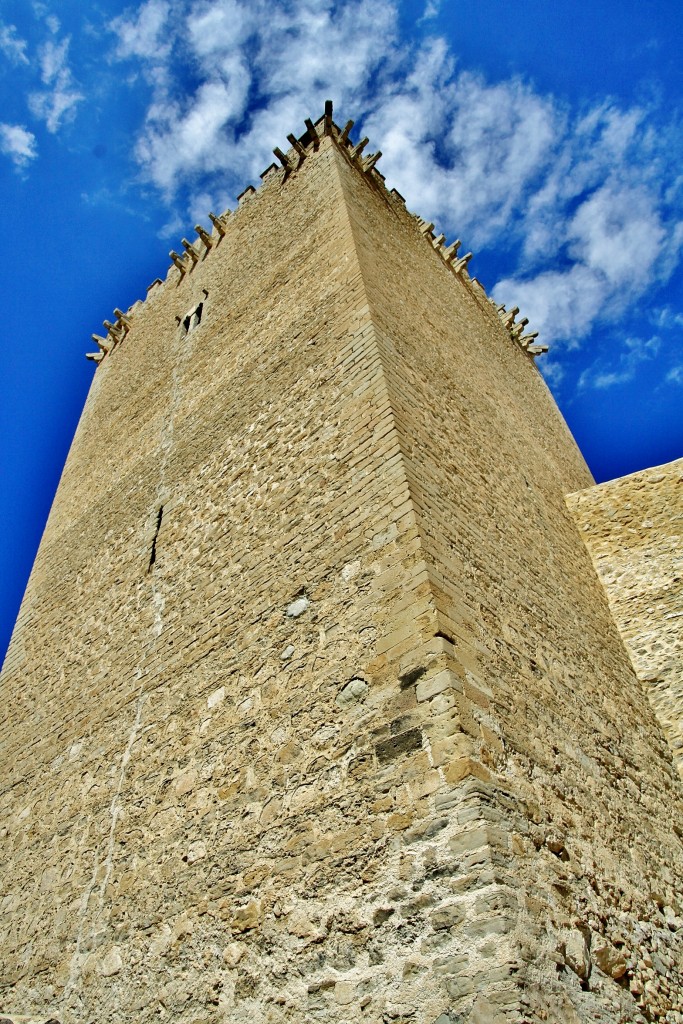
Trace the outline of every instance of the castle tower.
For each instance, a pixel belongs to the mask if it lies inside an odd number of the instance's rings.
[[[409,1024],[683,1021],[681,783],[662,733],[636,678],[565,497],[593,483],[511,314],[498,314],[456,253],[413,215],[328,110],[240,199],[234,214],[214,219],[141,302],[111,323],[29,584],[3,673],[3,891],[0,920],[0,1006],[6,1017],[81,1022],[393,1022]]]

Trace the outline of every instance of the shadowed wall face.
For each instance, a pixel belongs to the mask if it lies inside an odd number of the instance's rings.
[[[637,1019],[637,1002],[662,1016],[681,987],[674,925],[683,869],[679,840],[668,823],[681,791],[653,717],[643,713],[640,691],[562,497],[591,479],[536,370],[466,274],[455,276],[379,176],[340,143],[334,125],[294,171],[272,171],[200,253],[130,312],[131,328],[98,369],[38,556],[3,674],[8,785],[2,795],[8,885],[2,906],[2,1007],[63,1020],[311,1021],[602,1020]],[[539,439],[530,444],[530,425],[544,424]]]

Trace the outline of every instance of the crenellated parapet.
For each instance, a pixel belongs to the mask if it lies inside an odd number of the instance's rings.
[[[260,189],[276,180],[282,185],[299,170],[308,156],[317,151],[323,138],[330,137],[357,170],[378,186],[386,190],[390,197],[405,207],[405,198],[395,189],[387,189],[384,175],[376,168],[382,151],[366,154],[369,139],[365,137],[354,143],[350,135],[355,123],[349,119],[341,129],[333,120],[333,103],[329,100],[325,102],[324,114],[314,123],[309,117],[304,120],[306,131],[298,137],[292,133],[287,135],[289,147],[286,151],[277,146],[273,150],[276,161],[268,165],[260,175],[261,185],[257,188],[250,184],[237,197],[235,215],[257,195]],[[198,223],[194,229],[198,238],[191,241],[186,238],[181,239],[182,253],[172,249],[169,253],[171,262],[165,281],[174,280],[176,287],[219,246],[229,229],[232,211],[227,210],[220,215],[210,212],[208,216],[212,226],[210,231]],[[486,292],[480,281],[469,275],[468,268],[474,253],[460,254],[461,242],[459,238],[447,245],[445,233],[435,234],[435,225],[411,213],[419,231],[459,282],[474,292],[486,296]],[[124,313],[115,309],[116,322],[104,321],[107,337],[92,336],[98,348],[97,352],[87,353],[85,357],[98,364],[118,345],[122,343],[131,327],[131,314],[140,301]],[[538,332],[522,333],[529,320],[514,321],[518,308],[508,312],[503,305],[497,311],[512,340],[532,357],[547,351],[546,345],[533,344]],[[147,289],[148,295],[164,284],[158,277]]]
[[[528,317],[516,322],[515,318],[520,311],[516,306],[508,311],[505,306],[502,304],[497,307],[497,312],[503,325],[508,331],[512,339],[526,352],[533,357],[548,351],[548,346],[543,344],[536,344],[535,340],[538,336],[538,331],[523,333],[529,322]]]
[[[131,313],[134,307],[130,307],[125,314],[118,308],[114,310],[115,322],[106,319],[102,322],[107,331],[107,334],[104,338],[96,334],[92,334],[92,339],[98,347],[98,352],[86,353],[86,357],[98,364],[116,345],[121,343],[131,328]]]

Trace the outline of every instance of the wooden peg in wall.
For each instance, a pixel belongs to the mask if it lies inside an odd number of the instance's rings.
[[[178,253],[171,249],[169,256],[173,263],[176,267],[181,273],[181,275],[184,275],[186,271],[186,267],[184,262],[182,258]]]
[[[181,243],[187,254],[195,265],[198,261],[199,258],[197,253],[190,242],[186,238],[181,239]]]

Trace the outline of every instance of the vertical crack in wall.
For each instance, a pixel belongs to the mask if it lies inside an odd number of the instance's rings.
[[[155,500],[156,513],[155,528],[147,573],[150,585],[153,614],[150,642],[142,646],[141,656],[135,671],[135,679],[140,680],[135,699],[135,712],[120,761],[117,785],[109,807],[110,822],[104,855],[100,857],[95,849],[92,877],[81,898],[78,914],[79,921],[74,952],[71,959],[68,979],[60,999],[60,1006],[64,1009],[76,1000],[81,1004],[79,989],[82,980],[83,950],[84,937],[96,935],[100,925],[106,929],[106,893],[114,869],[117,826],[125,814],[125,789],[128,771],[142,723],[147,696],[145,691],[144,668],[150,654],[163,631],[165,600],[162,575],[152,571],[158,557],[159,538],[169,495],[167,481],[168,467],[173,452],[175,419],[182,400],[182,377],[185,366],[192,356],[194,335],[190,332],[190,343],[184,335],[182,347],[175,338],[175,354],[168,405],[168,414],[162,425],[159,446],[161,454]],[[98,885],[98,878],[103,872],[95,916],[88,919],[92,897]],[[140,611],[139,601],[147,589],[143,586],[139,592],[138,611]]]
[[[99,909],[103,908],[106,890],[113,868],[114,847],[117,822],[123,811],[121,797],[125,781],[127,768],[130,761],[133,747],[138,734],[142,718],[142,714],[146,698],[144,691],[144,683],[141,682],[136,701],[136,713],[121,760],[118,785],[110,806],[110,812],[111,822],[107,846],[107,851],[104,863],[105,873],[100,887],[99,900]],[[139,678],[141,673],[137,672]]]
[[[81,950],[85,921],[91,896],[96,886],[99,864],[99,860],[96,849],[93,859],[93,868],[91,880],[81,896],[78,916],[80,921],[76,937],[75,949],[70,962],[69,975],[60,1000],[62,1006],[68,1005],[67,1000],[79,980],[80,974],[80,964]]]

